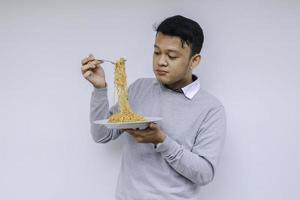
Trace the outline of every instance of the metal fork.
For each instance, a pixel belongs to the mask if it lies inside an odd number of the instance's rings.
[[[114,62],[109,60],[103,59],[97,59],[98,61],[103,62],[108,62],[114,65],[117,63]]]

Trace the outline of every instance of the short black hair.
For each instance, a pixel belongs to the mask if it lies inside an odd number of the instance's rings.
[[[180,15],[178,15],[167,18],[158,25],[158,27],[153,27],[155,28],[157,33],[160,32],[166,35],[175,36],[179,37],[180,38],[182,42],[182,46],[183,46],[185,42],[191,49],[191,57],[196,54],[200,53],[201,50],[203,45],[204,37],[203,31],[200,25],[196,22],[188,18],[184,17]]]

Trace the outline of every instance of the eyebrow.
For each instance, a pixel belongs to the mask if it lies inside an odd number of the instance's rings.
[[[168,49],[166,50],[169,52],[180,53],[178,50]],[[154,47],[160,49],[158,45],[154,44]]]

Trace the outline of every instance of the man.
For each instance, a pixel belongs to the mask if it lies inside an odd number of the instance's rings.
[[[105,143],[117,138],[122,134],[124,141],[124,148],[116,194],[116,199],[121,200],[166,199],[164,200],[199,199],[200,187],[212,181],[215,174],[216,167],[225,137],[225,114],[223,105],[213,96],[201,88],[198,78],[191,71],[198,65],[201,59],[200,53],[204,38],[202,29],[195,21],[181,16],[174,16],[166,19],[158,26],[154,45],[153,64],[153,69],[156,79],[148,78],[137,79],[128,89],[128,99],[134,112],[146,116],[158,116],[164,119],[156,124],[152,122],[146,130],[118,130],[110,129],[91,123],[95,120],[107,118],[118,111],[116,105],[109,110],[106,84],[104,72],[99,62],[92,55],[82,60],[82,74],[94,87],[91,99],[90,111],[91,131],[94,140],[99,143]]]

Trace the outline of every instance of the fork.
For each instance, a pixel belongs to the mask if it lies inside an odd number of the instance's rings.
[[[99,61],[104,62],[108,62],[114,65],[117,63],[114,62],[109,60],[103,59],[96,59]]]

